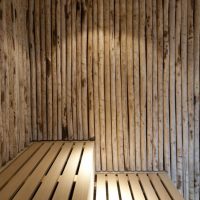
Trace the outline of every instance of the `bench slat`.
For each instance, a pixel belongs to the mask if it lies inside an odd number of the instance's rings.
[[[42,144],[43,143],[34,143],[24,152],[15,160],[6,168],[0,173],[0,189],[4,186],[19,169],[25,164],[39,148]]]
[[[40,161],[42,158],[47,152],[51,146],[53,144],[49,143],[46,143],[41,146],[41,147],[30,159],[12,178],[8,183],[0,192],[0,196],[1,198],[7,200],[5,199],[10,199],[16,192],[21,186],[29,174],[33,171],[36,166]]]
[[[158,198],[153,188],[147,175],[148,174],[138,174],[140,180],[143,187],[145,193],[148,200],[158,200]]]
[[[118,177],[120,189],[121,196],[122,200],[132,200],[132,197],[128,183],[128,179],[126,175],[127,174],[119,174]]]
[[[61,177],[59,178],[59,182],[57,188],[53,197],[54,200],[64,199],[68,199],[70,194],[74,179],[78,166],[81,156],[82,149],[83,147],[83,143],[81,142],[76,142],[74,146],[71,154],[68,161],[66,166]]]
[[[139,181],[138,177],[134,174],[128,174],[128,176],[130,183],[133,195],[135,200],[145,200],[145,198],[143,192],[139,183]]]
[[[179,192],[175,187],[172,182],[167,175],[167,174],[164,173],[160,173],[158,174],[163,183],[167,189],[171,196],[174,200],[184,200],[183,198]]]
[[[92,184],[91,183],[90,181],[94,181],[93,178],[94,180],[93,174],[94,168],[93,164],[91,166],[91,163],[93,163],[94,156],[94,143],[92,142],[87,142],[84,148],[82,159],[79,170],[77,180],[75,187],[74,192],[72,199],[74,200],[81,199],[88,199],[90,195],[89,192],[90,190],[91,192],[91,188],[87,187]]]
[[[27,199],[31,198],[35,190],[40,183],[42,178],[54,160],[60,149],[62,145],[62,143],[58,142],[56,142],[51,148],[50,150],[42,160],[38,166],[31,175],[32,176],[29,176],[25,183],[20,189],[14,198],[14,200],[18,200]]]
[[[101,200],[106,199],[106,182],[105,175],[103,174],[97,174],[97,178],[96,191],[96,200]]]
[[[171,198],[162,184],[162,183],[157,175],[158,174],[149,173],[151,174],[148,174],[149,177],[158,195],[161,200],[171,200]]]
[[[118,200],[119,198],[119,194],[117,184],[117,180],[115,174],[109,174],[107,175],[108,187],[108,194],[109,200]]]
[[[50,169],[48,173],[42,182],[41,186],[40,187],[35,195],[33,199],[41,200],[48,199],[51,195],[59,177],[62,170],[70,152],[72,145],[72,143],[65,143],[57,157]]]

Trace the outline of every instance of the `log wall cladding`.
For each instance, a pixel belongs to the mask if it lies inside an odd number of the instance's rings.
[[[0,3],[0,166],[4,165],[8,160],[14,158],[18,152],[22,150],[28,144],[32,137],[31,114],[31,69],[29,53],[29,48],[36,48],[29,43],[28,24],[28,1],[20,0],[16,1],[12,0],[1,0]],[[32,62],[34,65],[34,69],[36,65]],[[36,96],[36,89],[35,94]]]
[[[199,151],[200,82],[199,78],[200,36],[200,0],[16,0],[0,0],[0,113],[0,150],[0,163],[4,163],[32,140],[95,140],[96,166],[96,171],[153,171],[166,170],[179,190],[184,194],[185,199],[199,199],[200,176]]]

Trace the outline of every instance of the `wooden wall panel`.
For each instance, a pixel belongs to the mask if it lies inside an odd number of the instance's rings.
[[[31,130],[32,132],[31,119],[31,75],[30,77],[31,67],[35,69],[35,64],[30,66],[29,49],[28,21],[28,1],[18,0],[20,1],[8,0],[2,0],[0,3],[0,166],[4,165],[8,160],[14,158],[18,152],[22,150],[30,141],[32,137]]]
[[[184,194],[185,199],[199,199],[199,103],[199,69],[200,5],[199,0],[67,0],[30,0],[25,1],[1,0],[0,5],[0,77],[0,134],[0,164],[4,163],[11,158],[31,140],[95,140],[96,146],[96,170],[111,171],[137,170],[148,171],[166,170],[179,190]]]
[[[96,140],[96,170],[118,171],[131,170],[143,171],[147,170],[151,171],[166,170],[179,190],[183,193],[186,199],[199,199],[199,35],[200,23],[199,18],[200,6],[198,0],[115,0],[106,1],[102,0],[43,0],[39,7],[37,0],[29,2],[29,44],[31,64],[37,68],[31,68],[32,120],[33,140],[45,139],[54,140],[58,139],[73,140]],[[35,15],[44,16],[40,18]],[[2,87],[6,87],[5,82]],[[42,124],[38,124],[41,120]]]

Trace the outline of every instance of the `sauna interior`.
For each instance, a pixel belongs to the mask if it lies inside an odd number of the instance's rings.
[[[50,199],[59,200],[67,199],[82,200],[90,199],[155,200],[179,199],[194,200],[200,200],[200,157],[199,153],[200,109],[200,0],[0,0],[0,188],[0,200],[14,199],[25,200],[31,199],[42,200]]]

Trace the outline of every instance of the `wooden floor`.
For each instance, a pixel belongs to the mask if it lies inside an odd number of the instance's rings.
[[[96,182],[95,186],[94,199],[99,200],[105,199],[114,200],[120,200],[118,199],[127,200],[160,200],[183,200],[183,198],[178,191],[173,185],[171,181],[168,177],[166,173],[129,173],[127,174],[123,173],[114,174],[116,173],[102,173],[96,174]]]
[[[182,200],[183,198],[173,185],[171,181],[164,172],[156,173],[97,173],[95,176],[94,167],[94,142],[69,142],[59,141],[55,142],[35,142],[7,166],[0,170],[0,200],[7,200],[11,199],[18,200],[27,200],[31,199],[38,200],[47,200],[51,199],[56,200],[64,200],[68,199],[79,200],[90,200],[94,199],[101,200],[127,200],[131,199],[138,200]]]
[[[0,173],[0,200],[14,199],[17,200],[39,199],[43,200],[52,199],[56,200],[69,199],[93,199],[94,177],[94,142],[38,142],[34,143],[7,167],[2,171]]]

